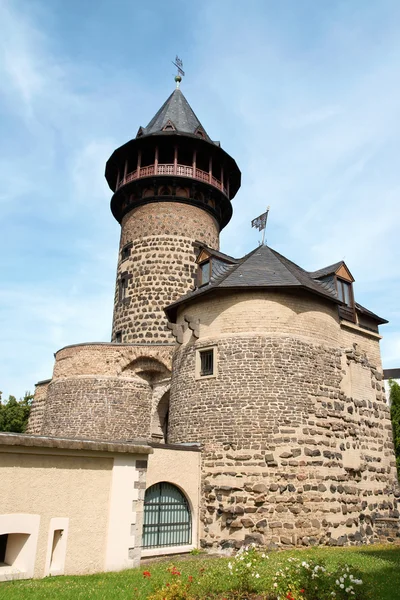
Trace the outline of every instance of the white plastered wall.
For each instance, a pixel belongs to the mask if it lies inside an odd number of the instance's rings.
[[[0,535],[9,534],[5,558],[6,565],[0,567],[0,582],[9,580],[30,578],[33,577],[38,539],[40,520],[40,515],[30,514],[5,514],[0,516]]]
[[[132,550],[139,546],[134,534],[137,517],[137,510],[138,490],[135,485],[139,478],[135,457],[130,455],[123,455],[114,457],[110,495],[109,515],[105,564],[105,571],[114,571],[131,568],[136,565],[136,561],[132,557]]]

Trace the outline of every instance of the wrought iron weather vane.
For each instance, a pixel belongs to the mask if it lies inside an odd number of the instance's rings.
[[[182,77],[185,76],[185,72],[183,70],[183,62],[177,55],[174,62],[173,60],[172,62],[177,69],[177,74],[175,77],[176,86],[178,89],[181,81],[182,81]]]
[[[262,243],[259,245],[264,245],[265,241],[265,233],[268,215],[270,208],[270,206],[268,206],[266,212],[261,214],[256,218],[252,220],[251,225],[259,230],[259,231],[263,231]]]

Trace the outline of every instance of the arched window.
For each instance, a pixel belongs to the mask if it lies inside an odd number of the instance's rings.
[[[192,522],[189,504],[186,498],[179,488],[167,482],[162,482],[154,485],[146,490],[144,504],[143,548],[153,548],[177,546],[191,544],[192,540]]]

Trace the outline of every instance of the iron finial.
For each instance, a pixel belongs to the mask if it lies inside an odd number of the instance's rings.
[[[178,89],[181,81],[182,81],[182,77],[186,74],[183,70],[183,63],[181,59],[177,56],[176,55],[175,61],[171,61],[177,69],[178,71],[177,75],[175,77],[176,86]]]

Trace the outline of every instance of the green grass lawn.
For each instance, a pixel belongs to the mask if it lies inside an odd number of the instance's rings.
[[[162,562],[144,564],[141,568],[114,573],[80,576],[53,577],[40,580],[30,580],[5,583],[0,583],[0,600],[146,600],[151,593],[171,578],[167,571],[168,565],[175,564],[186,581],[190,575],[194,579],[193,587],[206,600],[228,597],[231,584],[227,566],[229,558],[210,558],[203,555],[191,557],[185,560],[177,558]],[[272,588],[272,578],[281,562],[293,555],[306,559],[324,560],[329,567],[344,562],[361,570],[363,579],[369,592],[368,598],[372,600],[400,600],[400,548],[391,546],[371,546],[342,549],[332,548],[321,548],[270,553],[260,570],[262,585],[265,591]],[[150,571],[151,577],[143,577],[143,571]]]

